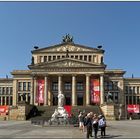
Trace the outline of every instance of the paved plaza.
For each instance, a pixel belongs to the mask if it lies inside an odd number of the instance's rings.
[[[26,139],[33,138],[42,138],[47,139],[52,138],[56,139],[57,138],[72,138],[77,139],[77,138],[81,139],[85,139],[86,137],[86,133],[80,132],[78,129],[78,127],[68,126],[65,127],[63,126],[56,127],[52,126],[48,127],[48,126],[41,127],[43,126],[32,125],[30,121],[0,121],[0,138],[4,139],[7,138],[7,139],[12,138],[28,138]],[[140,120],[129,120],[125,121],[108,121],[107,124],[108,125],[106,134],[107,134],[106,138],[108,139],[112,139],[131,138],[140,138]],[[100,138],[100,130],[98,133],[98,138]]]

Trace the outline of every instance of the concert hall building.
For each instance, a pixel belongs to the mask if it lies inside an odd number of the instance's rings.
[[[125,71],[121,69],[106,69],[107,66],[104,61],[104,55],[105,51],[102,49],[102,46],[92,47],[84,46],[86,45],[74,44],[72,36],[66,35],[60,44],[42,48],[36,47],[31,51],[32,55],[31,64],[28,65],[29,70],[15,70],[11,72],[13,78],[0,78],[0,105],[6,105],[15,106],[21,101],[25,101],[31,104],[39,106],[56,106],[58,101],[57,100],[58,92],[61,90],[65,97],[65,105],[76,106],[90,106],[99,105],[105,114],[109,116],[109,114],[113,112],[115,116],[121,115],[121,118],[126,118],[127,114],[128,105],[140,105],[140,78],[124,78]],[[108,94],[109,92],[111,95],[111,100],[108,104]],[[136,112],[139,113],[139,111]]]

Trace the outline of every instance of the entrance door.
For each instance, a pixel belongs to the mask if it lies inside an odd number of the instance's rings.
[[[82,107],[83,103],[83,93],[77,93],[77,105],[81,105]]]
[[[71,105],[71,93],[65,93],[65,105]]]

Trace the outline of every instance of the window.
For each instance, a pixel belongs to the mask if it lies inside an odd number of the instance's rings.
[[[84,86],[82,82],[78,82],[77,85],[77,90],[84,90]]]
[[[12,86],[11,88],[10,86],[10,94],[12,94],[13,90]]]
[[[47,62],[47,56],[44,56],[44,62]]]
[[[87,56],[84,56],[84,60],[87,61]]]
[[[30,91],[31,89],[31,83],[29,81],[27,84],[27,90]]]
[[[51,56],[50,57],[49,55],[48,60],[51,61]]]
[[[114,92],[114,99],[117,104],[118,102],[118,92]]]
[[[130,86],[129,89],[129,94],[132,94],[132,90]]]
[[[22,89],[22,82],[18,82],[18,90],[21,91]]]
[[[0,86],[0,94],[2,94],[2,88]]]
[[[54,91],[58,91],[58,83],[57,82],[53,82],[52,85],[52,90]]]
[[[57,56],[57,59],[60,59],[60,56]]]
[[[6,94],[9,94],[9,87],[6,87]]]
[[[5,87],[2,87],[2,94],[5,94]]]
[[[83,56],[81,54],[80,56],[80,60],[83,60]]]
[[[139,87],[137,87],[137,94],[139,94]]]
[[[23,82],[23,91],[26,91],[26,82]]]
[[[71,54],[71,58],[74,58],[73,54],[72,56]]]
[[[72,83],[66,82],[64,86],[65,86],[65,90],[71,90],[71,84]]]
[[[108,90],[112,90],[113,88],[113,83],[114,82],[110,81],[108,86]]]
[[[53,60],[57,59],[56,58],[56,56],[53,56]]]
[[[133,92],[135,95],[135,87],[133,87]]]
[[[62,58],[66,57],[64,56],[63,54]]]
[[[78,59],[78,55],[77,56],[76,54],[75,59]]]
[[[113,88],[114,90],[118,90],[118,81],[113,81]]]
[[[91,62],[91,55],[89,55],[89,62]]]
[[[125,93],[128,94],[128,86],[125,86]]]

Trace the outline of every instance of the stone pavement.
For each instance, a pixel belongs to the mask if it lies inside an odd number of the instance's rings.
[[[59,138],[63,139],[65,138],[70,139],[68,138],[75,139],[85,139],[86,137],[86,133],[80,132],[78,129],[78,127],[68,126],[64,127],[64,126],[55,127],[53,126],[47,127],[49,126],[43,126],[45,127],[40,126],[32,125],[30,121],[0,121],[0,138],[4,139],[7,138],[7,139],[14,138],[14,139],[19,138],[23,139],[22,138],[26,139],[34,138],[47,139],[51,138],[55,139]],[[126,121],[109,121],[107,122],[107,126],[108,126],[106,130],[107,130],[106,134],[107,134],[106,138],[108,139],[112,139],[131,138],[140,138],[140,120],[128,120]],[[98,138],[100,138],[100,130],[98,133]]]

